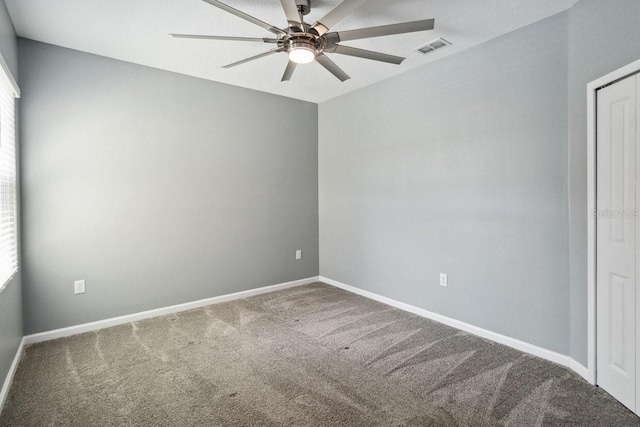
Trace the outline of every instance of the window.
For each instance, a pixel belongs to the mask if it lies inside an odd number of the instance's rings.
[[[16,86],[3,60],[0,56],[0,290],[3,289],[16,272],[18,259],[17,240],[18,231],[17,226],[16,176],[15,117],[15,98],[20,96]]]

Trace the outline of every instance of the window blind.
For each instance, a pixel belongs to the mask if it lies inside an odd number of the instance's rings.
[[[2,67],[0,67],[0,290],[4,288],[17,270],[18,257],[17,242],[18,231],[17,226],[16,174],[15,117],[15,99],[16,95],[11,80]]]

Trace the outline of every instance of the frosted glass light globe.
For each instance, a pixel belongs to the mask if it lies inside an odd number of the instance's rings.
[[[295,47],[289,51],[289,56],[290,60],[296,63],[301,64],[306,64],[312,62],[315,58],[315,52],[309,48],[303,47]]]

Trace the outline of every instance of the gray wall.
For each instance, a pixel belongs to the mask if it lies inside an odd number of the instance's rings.
[[[567,17],[564,13],[437,62],[320,105],[319,120],[320,271],[321,275],[565,354],[569,352],[568,230],[567,221]],[[440,272],[449,273],[449,288],[438,285]]]
[[[587,155],[586,145],[587,139],[586,84],[640,58],[640,1],[636,0],[582,0],[569,12],[569,179],[570,243],[571,306],[571,356],[581,363],[586,364],[587,356],[587,289],[586,285],[587,253],[587,191],[586,187]]]
[[[21,284],[20,272],[18,273],[0,294],[0,389],[4,381],[15,355],[23,334]],[[7,10],[5,6],[4,1],[0,0],[0,52],[12,71],[14,78],[18,79],[17,44],[15,33]]]
[[[22,288],[21,287],[21,274],[17,273],[7,286],[0,293],[0,388],[1,388],[15,356],[23,336]]]
[[[14,79],[18,80],[18,53],[16,35],[15,30],[8,11],[4,2],[4,0],[0,0],[0,52],[12,72]]]
[[[319,106],[320,271],[323,275],[566,354],[586,364],[586,83],[640,58],[640,2],[633,0],[582,0],[569,11],[431,65],[328,102]],[[20,45],[22,102],[25,185],[25,330],[30,333],[300,278],[317,274],[316,139],[295,138],[292,118],[314,133],[317,125],[314,105],[208,82],[23,40]],[[6,371],[21,335],[19,276],[0,296],[0,374]],[[0,8],[0,49],[13,71],[17,70],[15,36],[3,3]],[[86,278],[88,294],[72,296],[72,280]],[[450,273],[450,288],[437,286],[439,272]],[[294,262],[293,250],[304,249],[304,261]]]
[[[23,98],[21,103],[22,131],[25,333],[33,333],[308,277],[318,275],[317,142],[317,105],[184,76],[26,40],[20,39],[19,52]],[[73,280],[86,279],[87,293],[73,296]],[[304,259],[295,261],[295,249],[303,249]]]
[[[581,0],[571,10],[447,59],[321,105],[320,110],[320,270],[323,275],[563,353],[586,365],[587,357],[586,222],[586,85],[591,81],[640,58],[640,3],[636,0]],[[450,288],[436,286],[439,272],[450,273]]]

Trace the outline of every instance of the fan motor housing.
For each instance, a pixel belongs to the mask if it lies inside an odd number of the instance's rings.
[[[287,52],[297,49],[303,49],[312,51],[315,54],[321,52],[324,46],[324,42],[322,38],[314,35],[310,33],[295,33],[291,34],[283,40],[283,47],[287,49]]]

